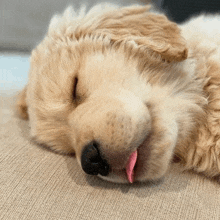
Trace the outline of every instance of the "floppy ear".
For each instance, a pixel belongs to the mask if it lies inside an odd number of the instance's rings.
[[[185,39],[181,36],[180,30],[176,24],[168,20],[165,16],[152,13],[149,12],[149,6],[142,7],[141,5],[136,7],[132,6],[127,8],[117,9],[111,12],[106,13],[101,18],[99,23],[94,24],[95,26],[94,28],[92,25],[86,30],[90,29],[93,33],[95,28],[97,33],[110,35],[110,36],[113,41],[127,41],[131,40],[135,42],[138,46],[143,46],[161,55],[161,58],[169,62],[174,61],[181,61],[187,58],[188,51],[186,45]]]

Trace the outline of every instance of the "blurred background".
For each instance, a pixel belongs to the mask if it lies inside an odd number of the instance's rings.
[[[68,5],[73,5],[76,10],[80,7],[81,4],[86,4],[88,9],[95,4],[101,2],[107,2],[104,0],[40,0],[0,0],[0,51],[15,51],[30,52],[36,44],[40,42],[46,33],[51,17],[56,13],[62,13]],[[124,6],[136,3],[142,4],[146,4],[149,0],[143,1],[139,0],[111,0],[108,2],[117,3]]]
[[[44,37],[51,17],[55,13],[61,13],[68,6],[73,4],[76,9],[82,4],[88,5],[88,8],[99,2],[105,2],[102,0],[61,0],[63,1],[55,0],[0,0],[0,51],[15,51],[30,52],[33,47]],[[152,2],[158,10],[164,11],[170,19],[180,23],[184,21],[193,15],[203,12],[218,12],[220,9],[220,0],[152,0]],[[108,2],[117,3],[124,5],[129,5],[134,3],[147,4],[150,0],[112,0]]]
[[[67,6],[73,5],[77,10],[81,4],[86,4],[89,8],[93,5],[100,2],[105,2],[105,0],[25,0],[0,0],[0,89],[13,88],[19,87],[17,82],[19,82],[20,88],[26,82],[28,69],[28,58],[32,49],[42,40],[47,30],[49,22],[53,14],[58,13],[62,13]],[[183,22],[192,16],[204,12],[215,13],[220,11],[220,0],[152,0],[151,2],[155,7],[155,9],[164,12],[170,19],[179,23]],[[109,2],[116,3],[125,6],[133,4],[147,4],[151,0],[109,0]],[[17,85],[13,84],[15,81]]]

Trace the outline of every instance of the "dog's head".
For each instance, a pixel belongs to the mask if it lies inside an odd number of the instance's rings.
[[[187,58],[187,51],[184,40],[181,36],[177,25],[169,21],[164,16],[150,13],[147,7],[133,7],[107,10],[99,6],[94,8],[86,15],[80,14],[74,17],[74,12],[69,9],[61,16],[57,16],[52,19],[48,34],[42,42],[32,53],[30,74],[27,89],[27,103],[32,135],[38,142],[46,145],[58,152],[75,152],[78,162],[86,173],[100,176],[105,179],[116,182],[120,182],[154,180],[162,177],[167,170],[176,144],[179,132],[178,127],[177,116],[175,104],[180,102],[181,97],[174,99],[170,97],[178,84],[178,78],[187,81],[186,73],[181,70],[177,64]],[[182,104],[181,112],[186,105]]]

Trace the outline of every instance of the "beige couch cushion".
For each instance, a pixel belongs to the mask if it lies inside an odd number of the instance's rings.
[[[0,212],[0,219],[8,220],[25,219],[30,220],[41,219],[54,219],[58,220],[75,219],[99,219],[116,220],[120,219],[124,220],[129,219],[141,220],[146,219],[184,219],[188,220],[193,219],[216,220],[220,219],[220,186],[216,183],[196,174],[187,172],[183,173],[177,164],[173,165],[169,173],[164,180],[156,184],[150,183],[144,184],[122,185],[110,183],[101,180],[96,177],[85,175],[79,167],[75,158],[56,154],[46,150],[36,145],[30,141],[28,123],[19,119],[14,116],[12,108],[14,100],[14,96],[8,96],[4,93],[0,97]]]

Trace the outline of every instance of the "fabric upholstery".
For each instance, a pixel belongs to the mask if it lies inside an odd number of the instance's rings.
[[[220,219],[220,186],[215,182],[207,179],[192,172],[183,172],[178,164],[173,164],[165,179],[157,183],[152,183],[123,185],[106,182],[93,176],[85,175],[82,171],[74,157],[65,156],[56,154],[38,146],[30,140],[28,122],[18,119],[14,113],[13,109],[16,93],[12,95],[7,95],[7,93],[1,93],[0,100],[0,195],[0,219],[7,220],[26,219],[30,220],[45,219],[58,219],[62,220],[73,219],[87,220],[96,219],[120,220],[133,219],[137,220],[150,219],[167,219],[171,220],[182,219],[187,219],[214,220]]]

